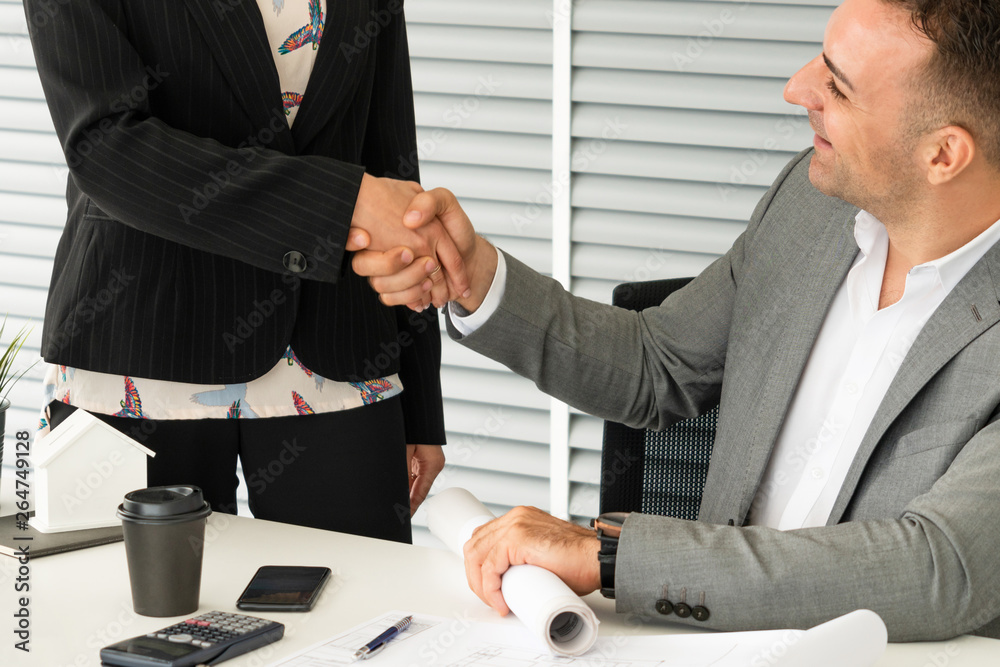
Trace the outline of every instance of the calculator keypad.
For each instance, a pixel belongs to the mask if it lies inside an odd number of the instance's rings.
[[[166,640],[177,643],[187,643],[204,648],[208,648],[216,643],[237,637],[272,624],[271,620],[237,614],[213,611],[160,630],[147,636]]]

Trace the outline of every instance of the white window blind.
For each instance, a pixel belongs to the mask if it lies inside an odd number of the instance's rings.
[[[423,138],[437,129],[445,144],[423,156],[424,184],[454,189],[479,229],[499,245],[538,269],[568,281],[575,294],[608,303],[614,285],[624,281],[695,275],[731,246],[759,198],[788,159],[811,142],[811,132],[802,113],[781,99],[786,79],[820,51],[824,26],[835,2],[677,2],[669,0],[523,0],[498,6],[454,0],[411,0],[407,6],[419,122]],[[514,504],[535,504],[582,521],[597,513],[602,425],[598,419],[562,408],[522,382],[502,384],[505,371],[445,340],[445,375],[451,459],[439,487],[462,484],[500,511]],[[487,100],[480,100],[459,128],[442,121],[447,108],[472,93],[469,82],[491,74],[505,83]],[[519,406],[532,424],[504,425],[486,441],[473,439],[491,405],[497,411]],[[487,170],[464,168],[473,142]],[[466,456],[462,443],[476,443]],[[560,201],[560,192],[570,192],[569,201]]]
[[[660,0],[410,0],[406,3],[423,184],[453,189],[482,234],[535,268],[568,282],[574,293],[608,303],[613,286],[623,281],[694,275],[727,249],[742,230],[754,204],[789,157],[812,141],[804,116],[781,99],[785,80],[820,51],[823,28],[836,0],[791,0],[715,2]],[[516,504],[531,504],[582,520],[597,512],[601,421],[555,404],[528,381],[444,338],[443,380],[450,461],[437,486],[465,486],[499,513]],[[36,355],[53,252],[65,217],[65,168],[35,72],[20,1],[0,0],[0,312],[10,310],[12,327],[34,320],[28,356]],[[15,390],[6,432],[36,425],[41,393],[39,370]],[[432,544],[417,513],[415,540]]]
[[[755,204],[790,157],[811,143],[812,133],[802,112],[781,99],[786,79],[819,53],[825,24],[835,2],[681,2],[669,0],[577,0],[573,8],[572,69],[572,292],[591,299],[609,303],[613,287],[621,282],[696,275],[729,247],[742,230]],[[598,512],[602,421],[576,412],[570,416],[569,514],[582,521]]]
[[[0,316],[10,313],[2,341],[7,342],[26,324],[33,328],[14,368],[24,368],[39,356],[42,320],[54,254],[66,216],[65,191],[68,170],[54,131],[35,68],[22,3],[10,0],[0,0]],[[12,452],[15,432],[21,430],[36,431],[40,412],[43,366],[41,361],[9,394],[12,405],[6,420],[5,452]],[[3,462],[9,475],[12,457],[7,453]]]
[[[427,189],[443,185],[456,193],[479,231],[541,272],[552,271],[552,200],[547,191],[552,188],[552,27],[548,1],[530,0],[496,3],[453,0],[410,0],[406,6],[423,184]],[[499,514],[517,503],[550,508],[550,400],[528,381],[516,376],[498,364],[460,347],[443,334],[442,382],[445,398],[448,465],[434,488],[465,486]],[[433,544],[426,530],[422,511],[415,518],[415,542]]]

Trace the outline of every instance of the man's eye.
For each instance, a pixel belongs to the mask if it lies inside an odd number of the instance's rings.
[[[846,99],[846,97],[837,86],[832,76],[827,83],[827,87],[831,92],[835,99]]]

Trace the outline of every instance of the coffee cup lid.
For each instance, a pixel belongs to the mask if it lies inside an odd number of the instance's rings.
[[[130,492],[125,495],[121,508],[124,512],[137,517],[162,517],[175,516],[203,510],[206,506],[201,488],[194,486],[160,486],[141,489]]]

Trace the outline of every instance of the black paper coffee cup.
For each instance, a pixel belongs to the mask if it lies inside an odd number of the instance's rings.
[[[134,611],[143,616],[166,617],[188,614],[198,610],[201,574],[206,519],[212,513],[209,504],[204,501],[201,489],[193,486],[161,486],[137,490],[127,493],[116,514],[122,521]]]

